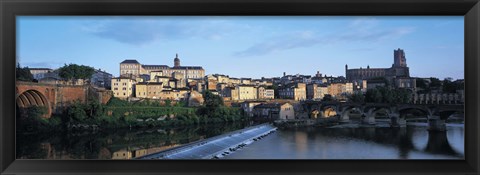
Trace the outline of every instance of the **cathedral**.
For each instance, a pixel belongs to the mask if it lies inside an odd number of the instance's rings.
[[[406,62],[405,54],[404,50],[400,49],[394,50],[394,62],[390,68],[370,68],[368,65],[367,68],[348,69],[348,65],[345,65],[346,79],[352,82],[356,81],[365,80],[369,80],[384,77],[390,82],[394,82],[396,87],[415,88],[415,80],[412,78],[410,78],[409,69]]]

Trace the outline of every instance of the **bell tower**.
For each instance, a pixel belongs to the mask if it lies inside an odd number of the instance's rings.
[[[394,63],[393,67],[407,67],[407,66],[404,50],[403,50],[399,48],[396,50],[394,50]]]
[[[175,58],[174,61],[174,67],[180,67],[180,59],[178,57],[178,53],[177,53]]]

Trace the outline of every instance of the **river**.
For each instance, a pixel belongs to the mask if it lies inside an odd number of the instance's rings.
[[[377,128],[373,127],[369,128],[318,128],[287,130],[279,130],[265,138],[240,150],[234,152],[223,158],[228,159],[464,159],[464,129],[463,124],[447,124],[447,132],[428,132],[426,124],[419,123],[402,128],[397,128],[383,127]]]
[[[464,124],[447,124],[447,132],[428,132],[424,123],[418,123],[402,128],[376,127],[368,128],[311,128],[280,130],[266,137],[228,155],[223,159],[464,159]],[[17,135],[17,159],[130,159],[174,147],[194,141],[211,137],[246,127],[249,124],[239,123],[224,124],[197,126],[182,128],[125,129],[120,130],[72,132],[21,134]]]

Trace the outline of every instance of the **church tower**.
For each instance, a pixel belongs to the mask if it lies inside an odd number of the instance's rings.
[[[397,67],[407,67],[405,55],[404,51],[402,49],[398,48],[397,50],[394,50],[394,65],[392,66]]]
[[[180,67],[180,59],[178,57],[178,53],[177,53],[175,58],[174,61],[174,67]]]

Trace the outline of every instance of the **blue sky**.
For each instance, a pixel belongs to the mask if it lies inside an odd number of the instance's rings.
[[[313,75],[318,71],[329,76],[345,76],[344,65],[348,64],[349,68],[367,67],[376,68],[387,68],[393,64],[393,49],[404,48],[411,76],[464,79],[464,16],[410,17],[385,17],[371,16],[350,17],[316,16],[293,17],[277,16],[179,16],[125,17],[117,16],[95,17],[88,16],[78,17],[56,17],[22,16],[17,18],[17,59],[22,66],[55,68],[71,63],[86,65],[108,71],[115,76],[119,76],[119,63],[126,59],[136,59],[143,64],[159,64],[173,66],[173,59],[177,52],[183,66],[203,66],[207,74],[219,73],[237,77],[248,77],[253,78],[281,76],[285,72],[289,74],[302,74]]]

